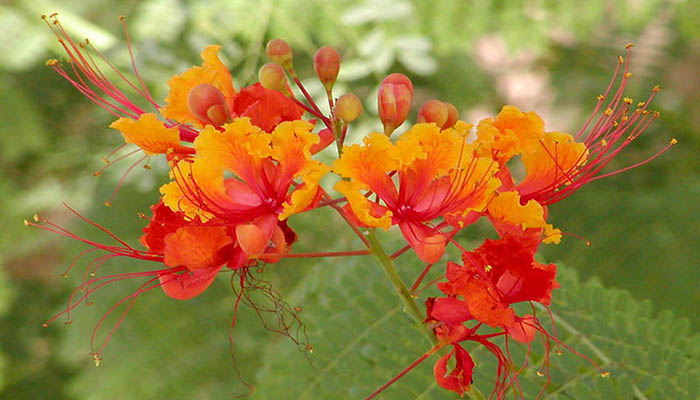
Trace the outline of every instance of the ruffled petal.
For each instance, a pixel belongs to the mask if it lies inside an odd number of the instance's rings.
[[[160,275],[159,279],[161,288],[167,296],[179,300],[184,300],[192,298],[202,293],[213,281],[221,267],[222,266],[200,269],[193,271],[186,271],[182,273],[168,273]]]
[[[233,239],[227,234],[225,227],[217,226],[185,226],[178,229],[164,238],[164,264],[168,266],[185,266],[190,270],[194,270],[222,265],[225,261],[219,253],[223,248],[233,243]]]
[[[126,143],[131,143],[140,147],[147,155],[163,154],[175,151],[185,147],[180,145],[179,131],[177,127],[166,128],[156,115],[151,113],[144,113],[135,121],[129,118],[121,118],[111,124],[110,127],[120,131]]]
[[[334,189],[345,196],[355,217],[363,224],[370,227],[380,227],[387,230],[391,225],[392,212],[384,207],[380,206],[384,211],[383,214],[377,215],[376,211],[378,207],[373,206],[376,204],[369,201],[360,191],[364,185],[351,181],[341,180],[335,184]]]

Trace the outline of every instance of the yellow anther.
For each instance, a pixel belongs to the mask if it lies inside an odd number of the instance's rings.
[[[607,141],[604,139],[603,138],[600,142],[602,147],[606,147],[607,145]]]
[[[146,217],[146,215],[145,214],[141,212],[137,212],[137,216],[142,219],[145,219]]]
[[[618,122],[617,121],[613,121],[612,124],[613,127],[617,127],[618,126]]]
[[[536,371],[537,376],[542,377],[546,376],[542,373],[542,372],[538,370],[539,371]]]
[[[28,227],[30,224],[28,220],[26,219],[23,220],[24,225]]]
[[[652,89],[652,90],[654,93],[658,93],[661,89],[659,85],[655,85]]]
[[[56,59],[50,59],[45,62],[46,67],[47,66],[55,66],[59,64],[59,61]]]
[[[602,94],[598,94],[600,95],[596,95],[598,96],[596,97],[598,101],[602,101],[604,100],[604,96]]]
[[[643,107],[646,103],[643,101],[637,103],[637,107]]]
[[[635,46],[634,45],[633,43],[629,43],[625,45],[625,49],[629,49]]]
[[[629,97],[625,97],[623,100],[623,102],[627,104],[631,104],[633,101],[633,99]]]
[[[305,346],[305,350],[306,350],[311,353],[313,352],[313,348],[312,345],[308,344]]]
[[[649,114],[650,112],[647,110],[643,110],[642,113],[642,115],[646,115],[645,116]]]
[[[300,306],[296,306],[294,309],[295,312],[298,313],[302,312],[302,308]]]
[[[604,112],[605,115],[611,115],[613,111],[611,108],[606,108]]]
[[[609,371],[605,371],[600,374],[600,376],[603,378],[608,378],[610,376],[610,372]]]
[[[670,140],[670,144],[673,145],[677,144],[678,143],[677,139],[673,138]]]
[[[624,122],[628,120],[630,118],[626,115],[624,115],[621,117],[621,121]]]
[[[34,214],[33,217],[32,217],[35,222],[39,222],[41,218],[36,214]]]
[[[56,12],[52,13],[48,16],[51,18],[54,18],[59,14]]]
[[[95,171],[94,173],[93,171],[93,176],[95,176],[96,177],[101,175],[101,171]]]
[[[99,367],[101,362],[101,359],[98,353],[93,353],[93,358],[96,367]]]
[[[120,16],[117,18],[121,21],[125,20],[125,18],[122,14],[122,16]]]
[[[151,166],[147,164],[146,164],[142,166],[144,167],[142,168],[149,170],[151,169]]]
[[[172,154],[174,153],[174,149],[173,148],[169,148],[166,150],[166,154]]]
[[[624,62],[624,58],[622,56],[618,56],[618,62],[619,64],[623,64]]]
[[[66,325],[70,325],[72,322],[72,320],[67,320],[63,323]]]
[[[654,111],[653,113],[653,117],[655,118],[659,118],[660,116],[660,112],[658,111]]]
[[[632,75],[632,73],[630,72],[628,72],[624,74],[624,78],[630,78]]]
[[[490,272],[491,271],[493,267],[490,265],[486,265],[484,268],[484,269],[486,272]]]
[[[106,164],[110,164],[110,162],[106,157],[102,157],[101,160],[102,162]]]
[[[103,206],[110,207],[112,206],[112,203],[108,201],[105,201],[103,204],[105,205]]]

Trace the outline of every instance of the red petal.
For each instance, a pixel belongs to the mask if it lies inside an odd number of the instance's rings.
[[[164,238],[169,234],[174,232],[179,228],[188,224],[184,219],[183,213],[175,213],[168,207],[161,202],[151,206],[152,216],[147,226],[142,229],[143,234],[139,240],[141,244],[145,247],[152,253],[163,255],[165,247]]]
[[[453,350],[438,360],[435,364],[433,370],[435,379],[438,385],[448,390],[456,392],[461,396],[465,390],[468,390],[472,380],[472,372],[474,365],[473,361],[467,351],[458,345],[454,345]],[[455,367],[446,377],[446,365],[450,358],[455,353]]]
[[[243,88],[236,96],[234,103],[234,112],[239,116],[251,118],[251,123],[259,127],[267,132],[271,132],[279,123],[286,121],[290,121],[299,119],[304,111],[293,102],[278,91],[263,88],[259,83]]]
[[[460,324],[472,318],[468,311],[467,304],[464,302],[455,298],[436,298],[431,311],[431,315],[434,319],[451,325]]]
[[[166,295],[174,299],[183,300],[195,297],[204,291],[212,282],[221,267],[199,269],[191,272],[187,271],[179,274],[175,273],[162,274],[159,278],[162,288]]]

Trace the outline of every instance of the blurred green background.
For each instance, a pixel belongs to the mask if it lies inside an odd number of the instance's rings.
[[[73,37],[88,38],[124,71],[128,71],[128,56],[117,16],[126,16],[139,70],[157,99],[165,98],[169,76],[199,62],[198,53],[207,43],[223,44],[222,57],[231,68],[237,88],[254,82],[258,66],[265,62],[263,44],[272,37],[285,38],[295,49],[296,66],[313,94],[320,95],[320,86],[313,81],[310,60],[318,46],[333,45],[344,58],[336,94],[350,90],[365,100],[366,117],[354,127],[355,136],[377,127],[373,119],[376,84],[391,71],[409,74],[415,85],[414,108],[434,97],[456,105],[465,121],[474,123],[508,103],[540,113],[548,130],[575,131],[592,108],[626,43],[635,42],[629,96],[642,100],[656,83],[663,88],[653,105],[663,115],[608,168],[622,167],[647,157],[675,137],[679,144],[649,165],[592,184],[549,209],[554,225],[592,241],[590,249],[573,237],[543,250],[543,259],[565,262],[584,278],[598,276],[606,286],[627,289],[638,299],[651,299],[655,310],[668,309],[691,320],[693,333],[700,327],[699,307],[700,151],[700,9],[688,1],[635,0],[537,1],[387,0],[383,1],[315,0],[155,0],[11,1],[0,2],[0,90],[0,213],[4,222],[0,235],[0,399],[62,399],[107,398],[127,382],[150,382],[130,389],[133,398],[163,398],[163,389],[176,387],[183,398],[214,398],[212,393],[231,391],[227,383],[236,379],[228,353],[218,351],[225,343],[233,296],[225,278],[200,297],[181,304],[154,292],[142,297],[107,347],[109,361],[96,372],[89,359],[89,333],[97,318],[116,300],[130,293],[128,283],[99,293],[94,307],[81,307],[69,327],[58,321],[46,330],[40,324],[61,308],[89,260],[84,258],[67,281],[60,274],[82,248],[62,237],[22,226],[22,219],[37,213],[92,238],[100,235],[79,222],[60,204],[65,202],[134,244],[144,223],[136,215],[158,199],[157,186],[167,178],[160,160],[151,160],[151,171],[140,169],[130,175],[108,209],[102,206],[130,162],[118,163],[96,179],[91,173],[102,165],[100,160],[122,141],[120,135],[106,127],[113,119],[43,65],[46,58],[65,58],[39,15],[56,11]],[[251,313],[244,311],[235,332],[237,358],[245,379],[255,382],[253,372],[261,362],[261,346],[281,339],[263,329]],[[356,248],[352,238],[334,229],[326,213],[303,215],[292,225],[303,234],[298,249],[311,249],[321,241],[336,249]],[[295,261],[278,270],[268,268],[266,275],[283,297],[313,262]],[[141,264],[117,260],[104,266],[112,271],[137,270]],[[173,358],[185,358],[176,369],[166,367]]]

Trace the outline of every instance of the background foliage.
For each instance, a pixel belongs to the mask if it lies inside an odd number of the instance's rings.
[[[106,127],[111,119],[42,65],[47,57],[61,57],[56,43],[38,16],[56,10],[75,37],[88,37],[119,66],[129,66],[117,15],[126,15],[139,67],[156,98],[165,97],[167,77],[198,62],[198,52],[207,43],[221,43],[238,87],[252,82],[263,57],[263,44],[271,37],[284,37],[294,46],[300,75],[311,77],[310,59],[318,45],[334,45],[343,55],[339,93],[347,87],[362,98],[371,115],[377,82],[391,70],[409,74],[416,85],[416,106],[433,97],[454,103],[470,123],[508,103],[539,111],[550,130],[575,131],[605,84],[624,43],[635,42],[631,96],[641,99],[655,83],[665,88],[655,102],[663,117],[616,161],[618,166],[630,165],[676,137],[680,144],[650,165],[591,185],[549,210],[555,225],[591,240],[591,249],[573,238],[544,250],[544,258],[565,263],[553,309],[571,329],[559,324],[561,339],[613,372],[613,380],[598,379],[590,366],[568,353],[554,359],[551,398],[674,398],[696,398],[698,377],[698,250],[700,179],[698,159],[700,106],[697,72],[700,68],[700,16],[691,1],[636,0],[548,1],[422,1],[178,0],[11,1],[0,3],[0,89],[0,212],[6,223],[0,233],[0,397],[13,399],[158,398],[218,398],[246,392],[233,369],[227,336],[234,296],[225,277],[199,298],[181,304],[154,292],[142,297],[108,346],[103,365],[94,369],[89,356],[88,335],[97,318],[109,305],[131,291],[120,284],[97,295],[94,307],[82,307],[67,328],[59,322],[44,330],[40,324],[61,307],[82,271],[76,270],[66,282],[59,273],[81,249],[65,239],[22,227],[21,221],[36,212],[91,236],[97,234],[74,221],[61,204],[62,200],[134,243],[144,222],[135,216],[157,198],[156,183],[164,179],[164,167],[154,160],[152,170],[132,173],[109,209],[102,207],[128,163],[110,168],[98,180],[90,174],[122,139]],[[370,259],[285,262],[266,269],[264,276],[291,306],[299,305],[314,352],[311,365],[288,339],[264,330],[253,312],[244,308],[233,334],[236,358],[245,381],[256,384],[256,398],[342,390],[343,395],[360,398],[427,349],[383,287],[383,279],[358,279],[379,274]],[[328,224],[331,214],[318,213],[292,221],[302,237],[297,250],[313,250],[320,241],[337,250],[358,247],[351,237]],[[452,398],[448,393],[434,389],[426,363],[387,393],[387,398],[421,393],[424,398]],[[477,386],[488,392],[491,367],[487,355],[478,354]],[[533,368],[522,376],[526,391],[541,384]],[[112,262],[105,267],[115,271],[143,267],[137,263]],[[408,256],[400,264],[408,280],[416,273]],[[354,131],[365,132],[376,125],[367,117]],[[484,232],[470,231],[460,239],[471,243]],[[596,282],[579,284],[576,275]],[[293,381],[290,369],[300,373]]]

